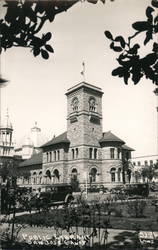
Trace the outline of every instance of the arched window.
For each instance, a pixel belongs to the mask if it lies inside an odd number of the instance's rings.
[[[56,168],[53,172],[53,181],[54,183],[58,183],[60,178],[59,172]]]
[[[95,182],[96,182],[97,169],[96,168],[92,168],[89,174],[90,178],[89,176],[90,180],[90,183]]]
[[[72,107],[73,111],[78,111],[78,104],[79,102],[77,97],[74,97],[72,101]]]
[[[96,109],[96,102],[94,97],[90,97],[89,102],[89,111],[95,111]]]
[[[116,169],[115,168],[111,168],[110,172],[111,174],[111,182],[115,182],[116,180]]]
[[[51,182],[51,174],[50,170],[47,170],[46,173],[46,177],[45,175],[46,179],[46,184],[50,184]]]

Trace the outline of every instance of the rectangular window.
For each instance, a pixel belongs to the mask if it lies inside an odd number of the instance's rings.
[[[51,163],[52,159],[52,152],[50,152],[50,159],[49,159]]]
[[[120,159],[120,149],[118,147],[117,152],[117,158]]]
[[[78,158],[78,148],[76,148],[76,158]]]
[[[93,148],[89,148],[89,158],[92,159],[92,156]]]
[[[148,161],[144,161],[144,165],[147,166],[148,166]]]
[[[94,159],[97,159],[97,149],[95,147],[94,152]]]
[[[110,158],[113,159],[114,159],[114,153],[115,149],[114,148],[110,148]]]
[[[56,161],[56,151],[54,151],[54,161]]]
[[[60,151],[58,149],[57,153],[58,151],[58,160],[60,160]]]
[[[72,149],[72,159],[74,159],[74,149]]]
[[[47,163],[49,160],[49,153],[47,152],[46,154],[47,158]]]

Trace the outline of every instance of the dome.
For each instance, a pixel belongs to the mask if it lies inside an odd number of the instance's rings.
[[[37,123],[35,123],[35,125],[31,128],[30,132],[25,135],[25,136],[21,138],[20,142],[18,143],[17,144],[16,148],[22,148],[24,146],[28,146],[32,147],[37,148],[46,143],[48,140],[43,134],[41,131],[41,130],[38,126],[37,128]]]
[[[30,139],[32,138],[26,137],[23,142],[22,147],[27,147],[25,146],[30,147],[34,147],[33,141]]]

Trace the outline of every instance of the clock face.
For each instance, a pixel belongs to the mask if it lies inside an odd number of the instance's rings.
[[[74,97],[72,101],[72,105],[73,111],[77,111],[78,110],[78,106],[79,102],[77,97]]]

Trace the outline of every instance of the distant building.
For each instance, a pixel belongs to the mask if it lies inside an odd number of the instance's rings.
[[[16,168],[21,160],[20,158],[15,156],[14,153],[13,133],[13,129],[12,124],[10,121],[8,112],[8,110],[4,120],[1,122],[0,127],[0,180],[1,178],[0,182],[2,183],[7,181],[9,175],[11,177],[13,172],[15,175],[16,169]]]
[[[21,156],[23,160],[24,159],[28,159],[35,154],[40,152],[41,150],[40,146],[46,142],[47,140],[47,139],[43,134],[41,131],[41,129],[37,126],[37,122],[36,121],[34,127],[32,127],[29,133],[22,138],[20,143],[15,149],[15,155]]]
[[[135,173],[135,181],[138,182],[145,182],[147,181],[145,177],[144,179],[141,174],[142,169],[144,168],[148,168],[150,166],[155,166],[153,165],[158,164],[158,155],[148,155],[144,156],[140,156],[134,157],[132,158],[133,172],[133,176]],[[154,181],[158,181],[158,177],[156,178],[157,177],[153,178]]]
[[[24,162],[20,165],[19,169],[24,168],[30,170],[31,174],[29,183],[37,187],[44,184],[63,183],[69,183],[73,181],[78,182],[81,188],[86,186],[84,185],[99,187],[104,185],[109,187],[119,185],[123,183],[123,177],[127,183],[131,180],[131,169],[129,169],[127,163],[131,157],[131,152],[133,149],[127,146],[123,140],[119,138],[110,131],[103,133],[102,124],[102,99],[103,93],[100,88],[85,82],[82,82],[69,89],[66,94],[67,98],[67,131],[49,141],[41,146],[43,152],[41,158],[41,153],[35,157],[33,156],[31,159]],[[122,166],[126,163],[126,167]]]

